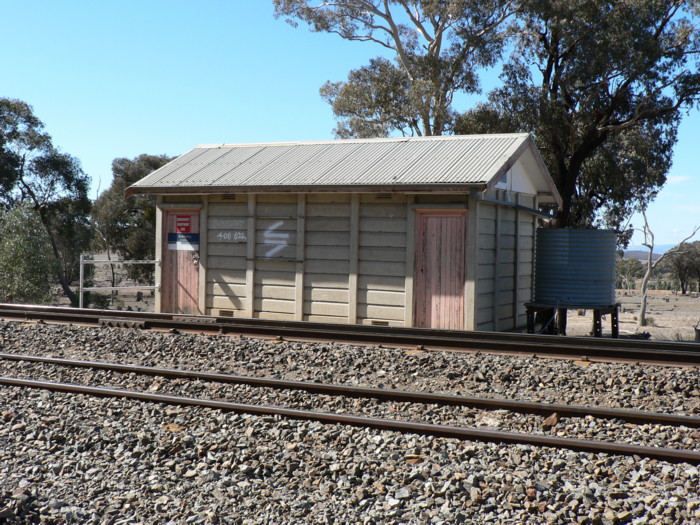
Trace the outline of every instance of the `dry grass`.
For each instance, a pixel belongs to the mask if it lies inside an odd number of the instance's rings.
[[[648,326],[638,329],[637,325],[641,296],[639,290],[629,292],[618,290],[617,300],[621,304],[619,321],[621,335],[632,334],[640,332],[648,332],[653,340],[680,341],[694,342],[695,336],[695,326],[700,319],[700,297],[697,293],[693,294],[682,295],[667,291],[652,291],[649,295],[647,310],[647,318],[650,322]],[[591,333],[593,320],[592,311],[588,310],[584,316],[579,315],[578,311],[572,310],[568,313],[567,326],[567,335],[587,335]],[[603,327],[605,335],[609,335],[611,329],[610,316],[604,316]]]
[[[105,308],[115,310],[126,310],[130,309],[136,311],[153,312],[155,305],[154,293],[150,290],[141,290],[140,295],[138,290],[121,290],[113,292],[101,290],[92,292],[94,302],[84,305],[90,308]],[[95,264],[94,269],[94,274],[92,278],[92,286],[99,287],[108,287],[112,285],[111,278],[110,264]],[[122,265],[115,264],[115,286],[134,286],[140,284],[128,278],[126,268]],[[56,286],[54,290],[54,296],[53,304],[60,306],[66,306],[70,304],[69,300],[63,293],[60,287]],[[94,254],[94,259],[103,260],[107,259],[106,253]],[[78,294],[78,281],[72,283],[72,289]]]

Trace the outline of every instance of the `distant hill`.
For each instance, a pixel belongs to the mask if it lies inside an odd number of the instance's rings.
[[[624,251],[625,257],[633,258],[642,258],[646,260],[648,253],[648,249],[644,246],[636,245],[638,246],[630,246]],[[658,245],[654,246],[654,252],[655,256],[663,254],[670,249],[676,246],[676,244],[667,244],[665,245]]]
[[[672,248],[676,246],[676,244],[668,244],[664,245],[654,245],[654,253],[662,254]],[[628,247],[626,251],[640,251],[648,253],[648,249],[642,245],[633,245]]]
[[[646,262],[648,257],[648,249],[644,248],[645,249],[629,249],[624,251],[624,257],[630,259],[634,258]],[[663,254],[657,253],[655,249],[653,256],[654,261],[658,259]]]

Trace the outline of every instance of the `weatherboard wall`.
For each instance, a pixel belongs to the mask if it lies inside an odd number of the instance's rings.
[[[475,212],[473,218],[476,222],[477,252],[476,263],[475,298],[476,310],[475,329],[496,331],[513,329],[524,325],[526,321],[524,304],[531,300],[534,253],[534,240],[536,221],[533,215],[515,207],[500,205],[484,200],[475,202]],[[483,195],[491,200],[510,203],[529,208],[536,208],[536,198],[531,195],[495,190]]]
[[[407,198],[403,196],[366,196],[342,194],[275,194],[241,195],[208,197],[206,224],[206,294],[204,311],[209,314],[312,321],[405,324],[405,275]]]
[[[410,327],[413,323],[413,274],[416,210],[435,209],[466,210],[467,240],[464,329],[503,330],[525,325],[524,303],[530,300],[535,222],[532,214],[507,206],[490,203],[488,199],[534,208],[535,196],[497,190],[472,194],[437,195],[312,193],[306,194],[242,194],[199,196],[163,196],[158,209],[200,206],[202,230],[200,252],[200,313],[228,316],[344,323],[381,324]]]

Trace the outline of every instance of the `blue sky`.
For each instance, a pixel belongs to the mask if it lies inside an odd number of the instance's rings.
[[[374,45],[344,41],[333,35],[311,33],[302,24],[296,29],[273,17],[272,0],[131,1],[99,2],[84,0],[0,0],[0,18],[3,28],[3,65],[0,80],[0,96],[17,98],[30,103],[59,148],[81,160],[84,170],[93,178],[93,197],[111,184],[111,161],[118,157],[132,158],[142,153],[180,155],[198,144],[319,140],[333,138],[334,119],[329,106],[319,97],[318,90],[326,80],[344,80],[349,70],[363,65],[383,50]],[[649,210],[648,217],[658,245],[678,243],[700,222],[700,183],[696,151],[700,143],[700,114],[696,109],[683,121],[669,181]],[[497,81],[494,75],[483,80],[485,88]],[[636,217],[632,224],[642,226]]]

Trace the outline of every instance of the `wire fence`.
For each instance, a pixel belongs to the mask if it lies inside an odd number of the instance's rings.
[[[108,286],[84,286],[85,280],[85,273],[84,269],[86,265],[107,264],[114,265],[118,264],[125,265],[140,265],[149,264],[160,265],[160,260],[122,260],[100,259],[89,259],[82,255],[80,257],[79,296],[79,307],[84,308],[84,292],[93,291],[108,291],[131,290],[157,290],[161,287],[158,283],[151,285]]]

